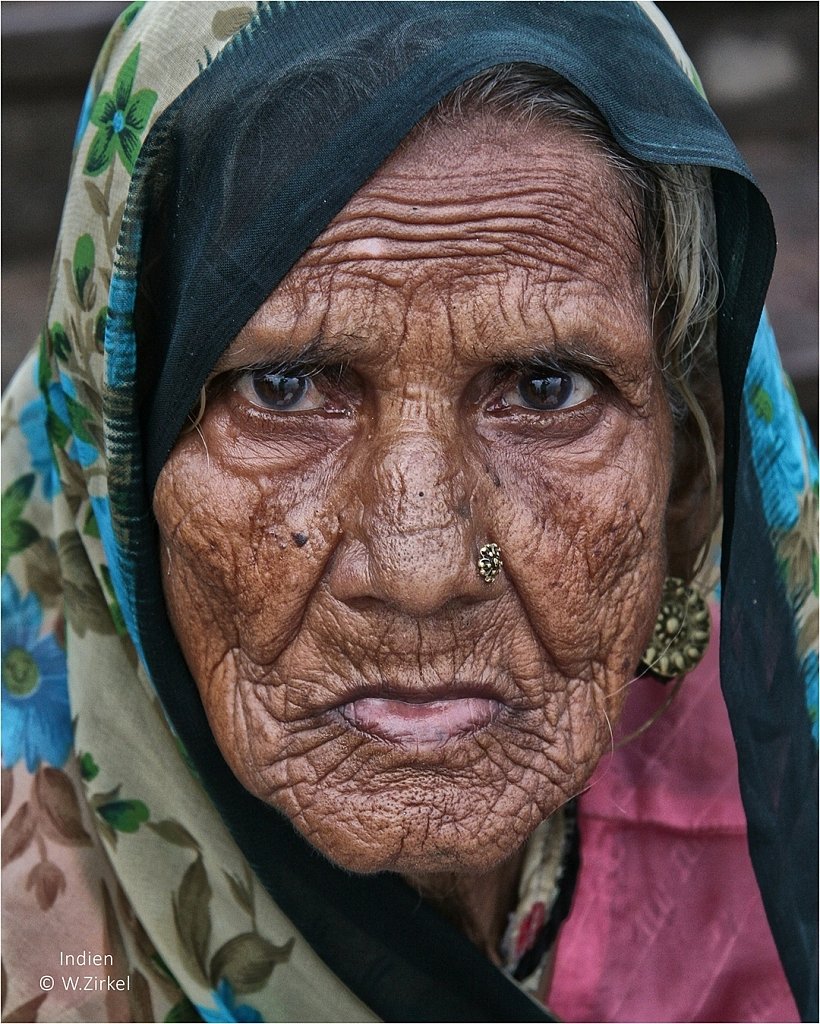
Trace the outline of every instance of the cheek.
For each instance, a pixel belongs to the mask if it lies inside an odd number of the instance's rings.
[[[617,712],[621,701],[615,698],[633,672],[649,637],[666,568],[665,515],[671,476],[671,426],[665,404],[659,401],[656,414],[640,420],[616,415],[598,431],[601,443],[589,438],[583,445],[556,450],[497,448],[495,467],[508,499],[499,510],[499,536],[507,536],[503,559],[534,630],[563,676],[598,683],[614,701],[612,708]]]
[[[226,453],[228,433],[218,423],[205,426],[204,439],[192,433],[180,440],[162,471],[155,490],[154,507],[161,538],[164,591],[174,629],[194,675],[204,693],[216,667],[232,649],[242,649],[258,664],[272,661],[297,632],[308,596],[320,577],[339,528],[331,508],[329,476],[320,465],[276,468],[275,473],[249,450],[240,462]]]

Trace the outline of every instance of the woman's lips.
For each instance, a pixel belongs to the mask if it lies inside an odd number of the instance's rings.
[[[470,696],[420,701],[408,701],[394,698],[362,697],[340,706],[338,710],[344,719],[358,730],[399,746],[429,747],[439,745],[451,739],[482,729],[492,722],[502,707],[500,702],[491,698]]]

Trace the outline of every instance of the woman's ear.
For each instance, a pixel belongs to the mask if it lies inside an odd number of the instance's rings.
[[[722,509],[723,433],[723,407],[719,384],[713,380],[706,384],[702,381],[693,391],[710,431],[711,454],[707,448],[707,442],[690,410],[681,423],[676,424],[673,479],[667,508],[666,523],[669,574],[691,582],[698,570],[700,557],[720,520]],[[710,471],[710,453],[714,463],[714,477]]]

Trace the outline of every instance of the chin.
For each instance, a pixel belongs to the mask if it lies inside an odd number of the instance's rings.
[[[298,790],[281,793],[275,804],[314,847],[341,868],[361,875],[387,871],[408,875],[449,874],[482,876],[516,854],[539,824],[567,801],[567,793],[546,782],[533,788],[538,797],[530,798],[518,787],[509,783],[501,793],[489,787],[463,785],[440,779],[414,779],[411,771],[403,784],[386,785],[377,793],[347,793],[344,798],[331,792],[317,793],[307,807],[297,805]]]

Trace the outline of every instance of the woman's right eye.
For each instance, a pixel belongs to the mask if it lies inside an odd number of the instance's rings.
[[[266,410],[285,413],[310,411],[323,408],[326,399],[315,383],[313,374],[295,369],[279,369],[263,368],[245,371],[236,379],[235,388],[249,403]]]

